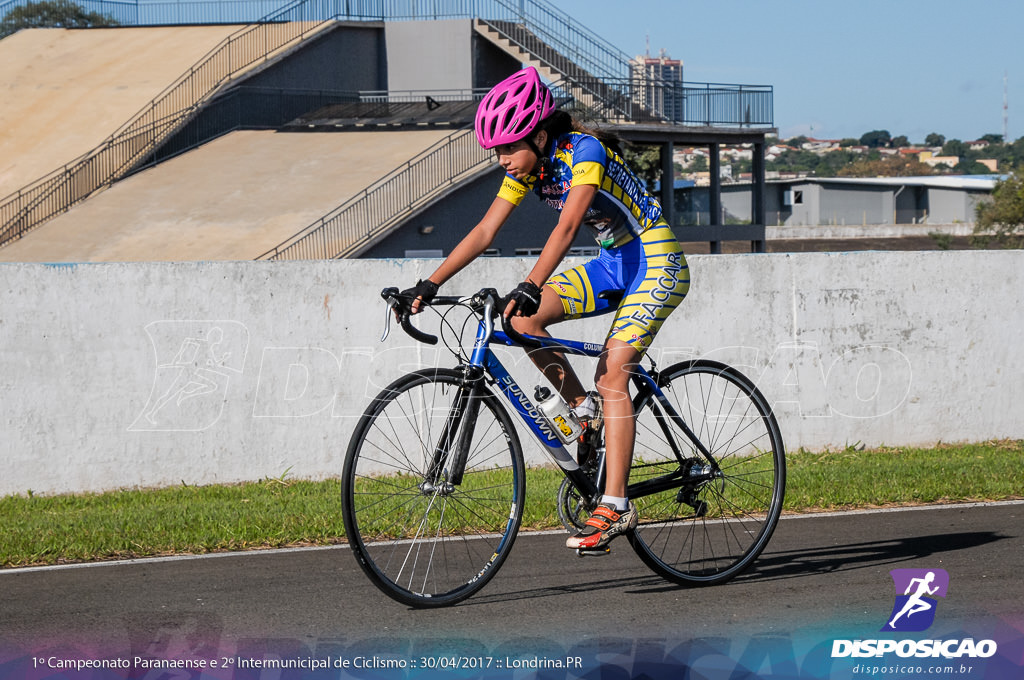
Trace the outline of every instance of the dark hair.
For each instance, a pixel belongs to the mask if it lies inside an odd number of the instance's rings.
[[[538,129],[547,131],[549,139],[549,144],[545,155],[549,155],[551,150],[550,144],[558,137],[569,132],[580,132],[594,137],[618,154],[622,155],[622,139],[612,131],[583,124],[566,111],[557,109],[539,124]]]

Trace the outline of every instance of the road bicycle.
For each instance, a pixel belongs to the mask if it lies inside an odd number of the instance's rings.
[[[603,344],[521,335],[498,312],[501,299],[494,289],[485,289],[470,297],[436,297],[429,306],[445,319],[444,308],[469,310],[465,324],[477,323],[472,350],[449,346],[461,360],[456,368],[425,368],[396,379],[374,398],[357,423],[346,454],[342,484],[343,519],[351,550],[369,579],[390,598],[414,607],[449,606],[474,595],[495,576],[513,547],[525,510],[526,471],[522,446],[509,406],[565,476],[557,495],[557,514],[567,530],[577,532],[601,498],[605,454],[598,430],[585,445],[592,454],[587,461],[571,450],[493,352],[492,343],[529,349],[544,348],[590,357],[600,357]],[[649,357],[650,369],[638,365],[631,374],[637,434],[627,493],[638,509],[639,525],[624,537],[649,569],[678,584],[707,585],[725,583],[752,565],[769,541],[782,509],[785,483],[784,442],[769,404],[753,383],[731,366],[708,360],[682,361],[660,371]],[[422,343],[437,344],[437,337],[415,327],[396,287],[381,292],[405,332]]]

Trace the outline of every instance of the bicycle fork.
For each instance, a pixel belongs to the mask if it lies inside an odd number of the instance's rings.
[[[433,452],[431,464],[423,481],[419,486],[420,490],[426,494],[435,494],[448,495],[462,482],[465,471],[480,405],[483,382],[482,376],[471,376],[460,386],[453,406],[450,411]]]

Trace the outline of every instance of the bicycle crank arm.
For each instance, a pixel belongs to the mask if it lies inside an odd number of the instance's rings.
[[[578,548],[576,552],[578,557],[602,557],[608,555],[610,552],[610,547],[606,545],[606,546],[598,548],[590,549]]]

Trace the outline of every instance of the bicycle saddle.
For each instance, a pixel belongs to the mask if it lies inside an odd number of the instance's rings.
[[[618,306],[625,294],[625,289],[611,289],[603,291],[596,296],[600,299],[608,300],[611,306]]]

